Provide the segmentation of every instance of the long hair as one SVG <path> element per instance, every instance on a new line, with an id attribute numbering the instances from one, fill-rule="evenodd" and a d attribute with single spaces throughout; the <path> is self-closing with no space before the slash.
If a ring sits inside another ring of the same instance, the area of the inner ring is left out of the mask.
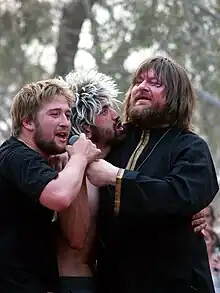
<path id="1" fill-rule="evenodd" d="M 72 108 L 72 115 L 71 119 L 72 127 L 71 134 L 79 134 L 84 132 L 84 126 L 95 125 L 95 121 L 96 115 L 102 112 L 102 102 L 103 102 L 111 106 L 116 105 L 118 106 L 120 102 L 117 98 L 119 93 L 120 93 L 114 80 L 110 77 L 105 74 L 100 73 L 93 69 L 86 70 L 82 68 L 81 70 L 73 71 L 66 75 L 65 80 L 72 90 L 75 95 L 76 99 L 74 106 Z"/>
<path id="2" fill-rule="evenodd" d="M 156 57 L 143 61 L 138 67 L 133 76 L 131 85 L 126 94 L 124 104 L 125 104 L 124 111 L 124 116 L 125 122 L 129 122 L 129 108 L 131 95 L 131 91 L 133 87 L 136 83 L 137 78 L 141 75 L 142 72 L 146 72 L 150 70 L 150 69 L 154 71 L 158 80 L 160 80 L 165 87 L 166 104 L 166 108 L 168 113 L 171 118 L 170 124 L 173 126 L 177 126 L 188 130 L 191 126 L 191 121 L 195 104 L 196 99 L 194 90 L 185 70 L 181 65 L 174 61 L 168 58 L 162 57 Z"/>

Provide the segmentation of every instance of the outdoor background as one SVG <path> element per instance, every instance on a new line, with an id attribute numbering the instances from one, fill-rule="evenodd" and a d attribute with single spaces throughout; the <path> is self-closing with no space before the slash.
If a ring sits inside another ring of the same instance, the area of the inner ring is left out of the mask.
<path id="1" fill-rule="evenodd" d="M 13 94 L 26 83 L 58 75 L 63 75 L 72 69 L 81 67 L 86 68 L 95 67 L 102 72 L 106 73 L 115 78 L 121 91 L 125 93 L 131 80 L 132 72 L 142 60 L 153 55 L 159 55 L 170 56 L 180 62 L 187 70 L 196 89 L 198 97 L 194 122 L 197 132 L 205 138 L 211 150 L 219 178 L 220 176 L 220 55 L 220 0 L 94 0 L 4 0 L 0 0 L 0 99 L 1 103 L 0 112 L 0 143 L 10 135 L 10 121 L 9 110 Z M 220 210 L 220 200 L 217 196 L 215 205 L 216 211 Z M 119 97 L 123 100 L 123 94 Z"/>

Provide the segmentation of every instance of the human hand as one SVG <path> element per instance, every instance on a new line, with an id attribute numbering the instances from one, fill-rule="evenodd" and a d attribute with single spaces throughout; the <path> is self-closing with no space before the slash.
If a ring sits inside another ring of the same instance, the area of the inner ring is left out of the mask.
<path id="1" fill-rule="evenodd" d="M 116 178 L 119 168 L 116 167 L 106 161 L 102 159 L 98 159 L 100 160 L 93 162 L 88 166 L 86 171 L 86 175 L 89 181 L 94 185 L 100 187 L 106 185 L 115 185 L 116 181 Z"/>
<path id="2" fill-rule="evenodd" d="M 203 210 L 198 213 L 194 215 L 193 214 L 192 221 L 192 225 L 194 229 L 194 232 L 202 232 L 200 231 L 204 232 L 205 228 L 206 230 L 207 224 L 206 220 L 205 215 Z"/>
<path id="3" fill-rule="evenodd" d="M 48 164 L 54 169 L 60 172 L 60 171 L 64 170 L 63 169 L 66 165 L 69 159 L 68 153 L 66 151 L 65 153 L 57 155 L 51 155 L 48 160 Z"/>
<path id="4" fill-rule="evenodd" d="M 90 163 L 97 159 L 98 159 L 101 154 L 101 150 L 96 147 L 97 146 L 90 141 L 92 140 L 87 139 L 85 135 L 86 134 L 80 134 L 80 135 L 76 142 L 72 145 L 67 145 L 66 148 L 67 151 L 69 156 L 78 155 L 83 157 L 87 162 L 88 163 Z"/>

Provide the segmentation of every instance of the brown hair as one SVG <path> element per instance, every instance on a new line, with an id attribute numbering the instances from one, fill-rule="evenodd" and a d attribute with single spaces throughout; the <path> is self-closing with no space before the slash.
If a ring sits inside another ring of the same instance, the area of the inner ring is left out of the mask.
<path id="1" fill-rule="evenodd" d="M 50 79 L 31 83 L 24 86 L 15 96 L 13 100 L 10 113 L 12 120 L 12 135 L 16 137 L 20 135 L 22 126 L 22 121 L 26 118 L 35 119 L 38 112 L 42 105 L 46 101 L 51 101 L 55 95 L 64 95 L 70 107 L 72 107 L 74 100 L 74 96 L 72 91 L 70 90 L 68 85 L 61 79 Z"/>
<path id="2" fill-rule="evenodd" d="M 138 67 L 133 76 L 131 85 L 125 97 L 125 102 L 124 114 L 125 122 L 129 122 L 129 108 L 131 95 L 131 91 L 136 82 L 136 80 L 141 73 L 147 71 L 151 69 L 155 72 L 157 79 L 160 80 L 165 87 L 166 103 L 166 107 L 168 111 L 171 118 L 170 124 L 189 129 L 193 112 L 195 105 L 195 94 L 191 83 L 184 68 L 176 62 L 170 59 L 162 57 L 156 57 L 143 61 Z"/>

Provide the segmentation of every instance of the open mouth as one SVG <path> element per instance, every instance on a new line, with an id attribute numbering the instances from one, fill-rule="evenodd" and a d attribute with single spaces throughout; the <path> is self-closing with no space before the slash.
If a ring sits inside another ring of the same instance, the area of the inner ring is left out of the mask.
<path id="1" fill-rule="evenodd" d="M 138 96 L 140 97 L 136 98 L 136 102 L 141 101 L 151 101 L 151 98 L 148 96 Z"/>
<path id="2" fill-rule="evenodd" d="M 144 105 L 142 106 L 146 105 L 144 106 L 151 104 L 152 102 L 152 100 L 148 97 L 141 97 L 137 99 L 136 100 L 135 105 L 137 106 L 141 106 Z"/>
<path id="3" fill-rule="evenodd" d="M 124 127 L 121 122 L 120 120 L 119 122 L 115 124 L 115 130 L 120 131 L 124 131 Z"/>
<path id="4" fill-rule="evenodd" d="M 59 139 L 59 140 L 63 142 L 67 141 L 68 135 L 66 132 L 58 132 L 60 133 L 56 133 L 56 135 Z"/>

